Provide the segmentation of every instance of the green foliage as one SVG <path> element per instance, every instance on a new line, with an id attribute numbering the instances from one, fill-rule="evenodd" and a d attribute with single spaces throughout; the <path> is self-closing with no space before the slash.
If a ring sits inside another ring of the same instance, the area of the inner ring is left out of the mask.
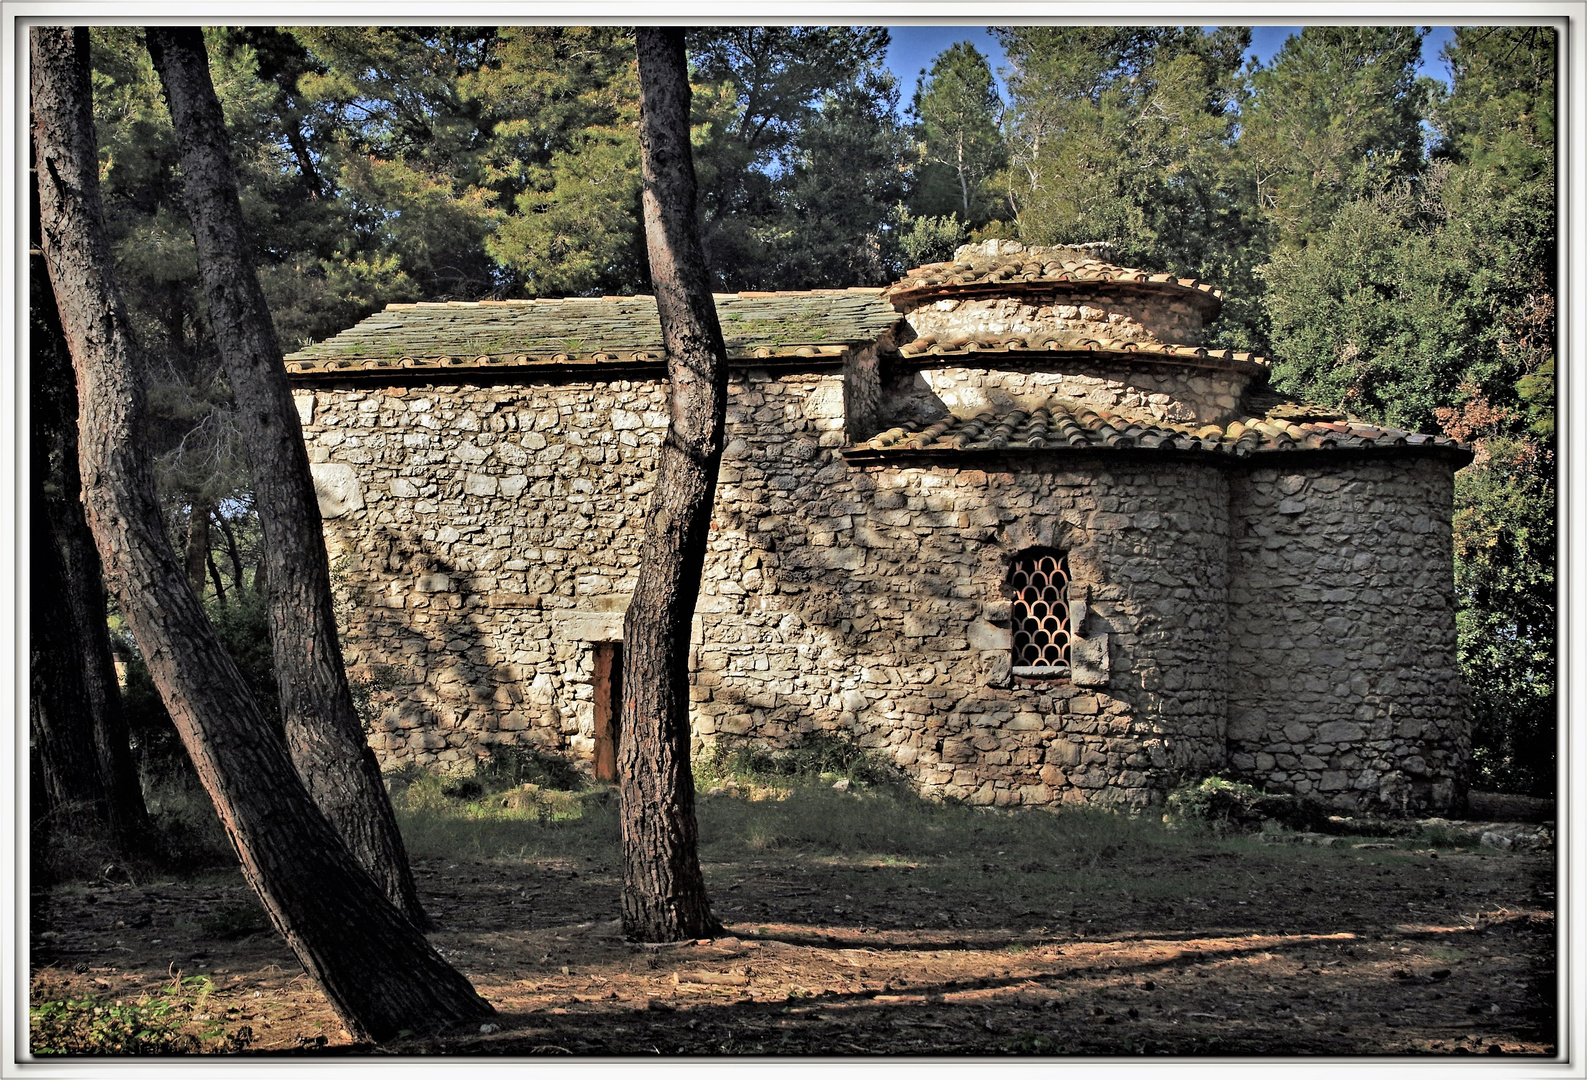
<path id="1" fill-rule="evenodd" d="M 220 1050 L 243 1049 L 251 1039 L 251 1032 L 241 1028 L 235 1035 L 225 1037 L 216 1023 L 200 1035 L 182 1029 L 192 1016 L 200 1011 L 214 986 L 206 976 L 180 977 L 154 995 L 144 994 L 133 1000 L 103 1000 L 88 998 L 38 1002 L 30 1006 L 30 1051 L 36 1055 L 135 1055 L 191 1053 L 204 1049 L 203 1038 L 226 1037 L 229 1044 Z"/>
<path id="2" fill-rule="evenodd" d="M 145 755 L 142 762 L 144 795 L 155 837 L 153 847 L 162 868 L 190 873 L 204 868 L 236 866 L 236 852 L 220 821 L 211 799 L 200 783 L 194 770 L 185 756 L 163 760 Z"/>
<path id="3" fill-rule="evenodd" d="M 1455 523 L 1458 652 L 1470 695 L 1473 724 L 1473 785 L 1480 788 L 1544 796 L 1554 794 L 1556 709 L 1556 593 L 1557 523 L 1555 515 L 1555 479 L 1551 452 L 1526 440 L 1491 439 L 1485 443 L 1486 460 L 1467 468 L 1457 477 Z"/>
<path id="4" fill-rule="evenodd" d="M 1403 26 L 1329 26 L 1307 26 L 1287 40 L 1270 67 L 1254 69 L 1241 118 L 1240 150 L 1255 181 L 1258 206 L 1281 243 L 1298 245 L 1326 226 L 1336 209 L 1352 200 L 1370 197 L 1418 170 L 1422 156 L 1420 121 L 1431 83 L 1417 80 L 1423 29 Z"/>
<path id="5" fill-rule="evenodd" d="M 206 612 L 265 717 L 272 725 L 279 724 L 278 688 L 274 670 L 266 599 L 258 590 L 247 589 L 234 594 L 224 605 L 212 599 L 206 606 Z"/>
<path id="6" fill-rule="evenodd" d="M 565 791 L 536 786 L 485 793 L 480 782 L 478 794 L 463 796 L 458 782 L 473 777 L 446 777 L 414 765 L 386 773 L 393 805 L 409 853 L 414 858 L 470 856 L 528 858 L 539 855 L 570 856 L 604 852 L 615 859 L 618 830 L 615 799 L 610 788 Z M 449 786 L 459 793 L 451 796 L 444 793 Z"/>
<path id="7" fill-rule="evenodd" d="M 829 784 L 843 778 L 857 785 L 911 792 L 912 783 L 904 772 L 875 752 L 862 747 L 850 736 L 838 732 L 813 731 L 803 735 L 796 744 L 785 750 L 769 750 L 753 743 L 731 745 L 718 741 L 707 754 L 695 759 L 694 766 L 696 788 L 705 790 L 727 782 L 785 786 L 789 784 Z"/>
<path id="8" fill-rule="evenodd" d="M 695 88 L 695 150 L 703 244 L 718 287 L 731 290 L 885 283 L 897 269 L 888 228 L 892 207 L 903 197 L 902 172 L 909 149 L 894 117 L 898 89 L 883 63 L 889 36 L 884 28 L 747 26 L 702 28 L 688 37 Z"/>
<path id="9" fill-rule="evenodd" d="M 899 271 L 893 214 L 906 189 L 900 165 L 907 155 L 907 141 L 893 118 L 899 97 L 891 76 L 872 68 L 823 96 L 821 111 L 799 136 L 779 215 L 782 222 L 776 279 L 780 288 L 818 288 L 842 284 L 881 285 L 895 278 Z"/>
<path id="10" fill-rule="evenodd" d="M 487 793 L 506 790 L 528 784 L 559 791 L 579 791 L 589 786 L 586 778 L 566 756 L 526 747 L 497 746 L 476 764 L 473 777 Z"/>
<path id="11" fill-rule="evenodd" d="M 1219 833 L 1234 831 L 1257 831 L 1272 823 L 1299 830 L 1316 830 L 1326 822 L 1327 815 L 1321 804 L 1313 799 L 1289 794 L 1271 795 L 1251 785 L 1213 776 L 1179 785 L 1167 796 L 1165 820 L 1205 827 Z"/>
<path id="12" fill-rule="evenodd" d="M 1557 30 L 1548 26 L 1482 26 L 1456 28 L 1441 54 L 1453 72 L 1455 92 L 1433 100 L 1430 120 L 1444 141 L 1438 151 L 1519 180 L 1552 176 L 1554 169 L 1555 110 L 1555 53 Z"/>
<path id="13" fill-rule="evenodd" d="M 1456 398 L 1461 384 L 1474 378 L 1472 341 L 1486 336 L 1480 307 L 1469 302 L 1469 268 L 1464 262 L 1444 257 L 1442 239 L 1421 214 L 1424 203 L 1404 187 L 1343 205 L 1305 247 L 1280 247 L 1262 269 L 1276 362 L 1275 383 L 1291 393 L 1371 419 L 1411 430 L 1435 430 L 1435 411 Z"/>
<path id="14" fill-rule="evenodd" d="M 996 215 L 999 203 L 988 182 L 1007 164 L 1007 150 L 999 127 L 1002 107 L 987 60 L 968 42 L 959 42 L 937 56 L 929 72 L 918 83 L 910 110 L 918 120 L 916 132 L 922 159 L 911 194 L 911 205 L 920 215 L 956 216 L 976 228 Z"/>
<path id="15" fill-rule="evenodd" d="M 379 716 L 380 710 L 377 698 L 399 685 L 397 669 L 387 666 L 377 666 L 367 677 L 357 678 L 349 675 L 349 688 L 355 712 L 366 735 L 373 732 L 375 723 Z"/>
<path id="16" fill-rule="evenodd" d="M 632 293 L 649 285 L 639 207 L 638 80 L 631 30 L 613 27 L 516 27 L 501 29 L 491 59 L 470 81 L 469 87 L 497 118 L 490 132 L 496 145 L 491 156 L 503 202 L 513 208 L 485 241 L 488 254 L 534 295 L 575 295 L 595 292 Z"/>
<path id="17" fill-rule="evenodd" d="M 950 260 L 958 247 L 966 241 L 968 230 L 966 224 L 950 213 L 939 217 L 913 215 L 901 204 L 897 209 L 898 227 L 901 231 L 898 245 L 905 269 L 930 263 Z"/>
<path id="18" fill-rule="evenodd" d="M 997 29 L 1009 62 L 1010 106 L 1006 121 L 1010 164 L 1001 181 L 1017 236 L 1027 243 L 1058 244 L 1111 240 L 1124 262 L 1218 281 L 1231 297 L 1218 332 L 1221 344 L 1243 348 L 1261 347 L 1261 321 L 1254 269 L 1265 253 L 1255 240 L 1255 212 L 1236 144 L 1241 62 L 1250 31 L 1226 26 L 1209 33 L 1193 27 L 1107 27 L 1043 26 Z"/>
<path id="19" fill-rule="evenodd" d="M 143 660 L 129 634 L 122 638 L 130 656 L 122 705 L 152 812 L 161 807 L 159 827 L 167 833 L 161 842 L 176 862 L 205 861 L 216 847 L 230 855 L 230 844 L 225 840 L 207 795 L 201 788 L 191 762 Z M 279 704 L 264 598 L 253 588 L 230 592 L 226 605 L 212 599 L 206 605 L 207 613 L 265 717 L 273 724 L 279 724 Z"/>
<path id="20" fill-rule="evenodd" d="M 610 788 L 592 789 L 587 779 L 567 757 L 530 748 L 498 746 L 466 772 L 441 772 L 411 762 L 387 771 L 384 778 L 405 835 L 410 837 L 409 850 L 416 853 L 411 837 L 422 836 L 424 844 L 444 848 L 447 838 L 467 835 L 466 822 L 480 822 L 489 836 L 509 835 L 522 838 L 517 826 L 525 822 L 550 823 L 579 821 L 609 801 Z"/>

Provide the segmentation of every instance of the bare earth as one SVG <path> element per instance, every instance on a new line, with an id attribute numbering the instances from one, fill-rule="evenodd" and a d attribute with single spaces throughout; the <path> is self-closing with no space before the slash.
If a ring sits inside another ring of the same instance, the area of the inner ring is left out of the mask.
<path id="1" fill-rule="evenodd" d="M 278 937 L 267 929 L 228 940 L 247 925 L 253 899 L 237 873 L 219 873 L 189 881 L 65 885 L 33 894 L 33 1000 L 86 996 L 131 1000 L 169 985 L 177 974 L 210 976 L 215 990 L 188 1005 L 191 1030 L 251 1035 L 250 1053 L 553 1054 L 996 1054 L 1553 1055 L 1555 1030 L 1553 858 L 1546 853 L 1410 850 L 1385 843 L 1341 840 L 1349 855 L 1317 851 L 1314 873 L 1256 869 L 1236 851 L 1184 856 L 1150 871 L 1184 880 L 1172 901 L 1020 891 L 1021 870 L 984 851 L 981 866 L 904 865 L 770 852 L 756 860 L 706 865 L 715 908 L 733 937 L 666 947 L 629 944 L 619 936 L 617 868 L 588 860 L 416 861 L 423 896 L 442 927 L 430 938 L 500 1010 L 492 1028 L 420 1034 L 384 1047 L 354 1046 Z"/>

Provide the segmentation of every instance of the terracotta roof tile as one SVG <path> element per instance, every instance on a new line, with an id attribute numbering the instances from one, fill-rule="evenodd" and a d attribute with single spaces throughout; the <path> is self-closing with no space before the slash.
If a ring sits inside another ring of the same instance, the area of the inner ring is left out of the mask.
<path id="1" fill-rule="evenodd" d="M 1365 449 L 1403 445 L 1470 452 L 1450 438 L 1408 433 L 1349 420 L 1295 423 L 1269 413 L 1244 417 L 1225 425 L 1183 426 L 1123 415 L 1072 399 L 1053 397 L 1029 411 L 1020 407 L 988 408 L 969 418 L 950 416 L 925 425 L 913 423 L 890 429 L 844 452 L 846 457 L 866 458 L 906 451 L 948 452 L 953 451 L 1033 450 L 1072 448 L 1135 448 L 1189 451 L 1244 457 L 1259 453 L 1312 449 Z M 1283 403 L 1300 411 L 1328 412 L 1296 403 Z"/>
<path id="2" fill-rule="evenodd" d="M 1077 249 L 1036 247 L 1010 253 L 995 254 L 973 253 L 960 260 L 929 264 L 907 271 L 904 278 L 887 289 L 883 295 L 894 303 L 972 289 L 982 291 L 991 286 L 1018 291 L 1021 286 L 1046 286 L 1066 284 L 1112 283 L 1157 288 L 1188 294 L 1203 306 L 1214 310 L 1221 306 L 1222 292 L 1209 282 L 1111 264 Z"/>
<path id="3" fill-rule="evenodd" d="M 977 336 L 966 333 L 948 335 L 924 334 L 897 347 L 896 355 L 912 360 L 940 356 L 962 358 L 982 354 L 1002 354 L 1022 352 L 1050 352 L 1134 354 L 1139 358 L 1160 357 L 1194 365 L 1226 367 L 1250 364 L 1269 372 L 1272 364 L 1266 358 L 1242 351 L 1098 337 L 1075 332 L 1048 331 L 1034 334 L 1004 334 Z"/>

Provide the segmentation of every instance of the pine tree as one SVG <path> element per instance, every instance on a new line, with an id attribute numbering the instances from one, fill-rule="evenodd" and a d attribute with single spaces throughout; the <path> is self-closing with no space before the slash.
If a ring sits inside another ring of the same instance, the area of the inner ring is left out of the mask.
<path id="1" fill-rule="evenodd" d="M 268 725 L 200 608 L 164 528 L 140 424 L 144 401 L 141 357 L 115 283 L 99 194 L 86 29 L 43 27 L 31 31 L 33 135 L 37 155 L 43 250 L 78 378 L 80 453 L 87 516 L 114 592 L 218 813 L 241 857 L 243 872 L 312 979 L 323 989 L 351 1033 L 380 1040 L 414 1029 L 481 1017 L 494 1011 L 363 873 L 297 778 L 283 740 Z"/>
<path id="2" fill-rule="evenodd" d="M 910 110 L 917 119 L 917 132 L 922 160 L 910 198 L 911 209 L 924 216 L 953 214 L 973 228 L 982 226 L 1001 209 L 988 181 L 1007 164 L 1007 154 L 1000 129 L 1002 106 L 987 60 L 968 42 L 959 42 L 937 56 L 929 72 L 918 83 Z"/>
<path id="3" fill-rule="evenodd" d="M 692 621 L 702 573 L 726 422 L 727 376 L 726 351 L 710 287 L 695 215 L 696 187 L 689 136 L 690 96 L 682 31 L 642 27 L 635 33 L 642 93 L 641 136 L 646 236 L 670 382 L 671 420 L 661 451 L 646 521 L 639 575 L 624 621 L 622 731 L 619 764 L 623 859 L 623 924 L 629 938 L 663 942 L 717 934 L 722 929 L 710 909 L 699 861 L 690 747 L 688 654 Z"/>
<path id="4" fill-rule="evenodd" d="M 1421 118 L 1432 81 L 1417 79 L 1423 30 L 1404 26 L 1309 26 L 1289 38 L 1269 66 L 1253 72 L 1241 119 L 1240 149 L 1260 207 L 1277 242 L 1297 247 L 1325 227 L 1339 207 L 1357 198 L 1368 198 L 1419 172 L 1422 159 Z"/>

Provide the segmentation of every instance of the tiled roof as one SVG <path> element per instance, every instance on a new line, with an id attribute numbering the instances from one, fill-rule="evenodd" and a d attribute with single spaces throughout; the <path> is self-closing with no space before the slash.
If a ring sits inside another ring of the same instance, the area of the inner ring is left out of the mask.
<path id="1" fill-rule="evenodd" d="M 1208 318 L 1221 307 L 1222 292 L 1213 285 L 1196 279 L 1114 265 L 1072 248 L 1037 248 L 995 255 L 979 254 L 957 261 L 930 264 L 907 271 L 904 278 L 887 289 L 884 296 L 895 303 L 916 302 L 937 295 L 956 294 L 968 291 L 1018 291 L 1021 285 L 1047 286 L 1066 283 L 1113 283 L 1182 293 L 1208 310 Z"/>
<path id="2" fill-rule="evenodd" d="M 982 353 L 1006 354 L 1024 351 L 1045 352 L 1088 352 L 1138 354 L 1142 358 L 1168 358 L 1195 366 L 1200 362 L 1205 366 L 1223 367 L 1253 364 L 1266 371 L 1272 366 L 1267 359 L 1247 352 L 1119 339 L 1098 338 L 1080 333 L 1045 331 L 1030 335 L 1007 334 L 978 337 L 965 333 L 950 336 L 927 334 L 910 340 L 897 348 L 897 353 L 907 359 L 941 356 L 950 357 L 967 357 Z"/>
<path id="3" fill-rule="evenodd" d="M 1071 399 L 1053 397 L 1030 411 L 1015 407 L 989 408 L 968 419 L 950 416 L 929 424 L 917 422 L 885 431 L 843 453 L 850 461 L 881 460 L 901 452 L 950 455 L 954 452 L 1084 449 L 1152 449 L 1211 453 L 1241 458 L 1260 453 L 1302 450 L 1371 449 L 1410 447 L 1446 450 L 1468 455 L 1469 451 L 1451 439 L 1369 425 L 1319 407 L 1289 401 L 1226 425 L 1183 426 L 1133 418 Z"/>
<path id="4" fill-rule="evenodd" d="M 376 369 L 472 367 L 510 368 L 583 363 L 658 362 L 665 358 L 654 299 L 648 296 L 393 304 L 342 333 L 285 357 L 289 373 L 305 373 Z M 875 287 L 804 292 L 718 294 L 716 302 L 729 357 L 740 359 L 792 356 L 841 356 L 850 344 L 873 341 L 899 322 L 899 316 Z"/>

